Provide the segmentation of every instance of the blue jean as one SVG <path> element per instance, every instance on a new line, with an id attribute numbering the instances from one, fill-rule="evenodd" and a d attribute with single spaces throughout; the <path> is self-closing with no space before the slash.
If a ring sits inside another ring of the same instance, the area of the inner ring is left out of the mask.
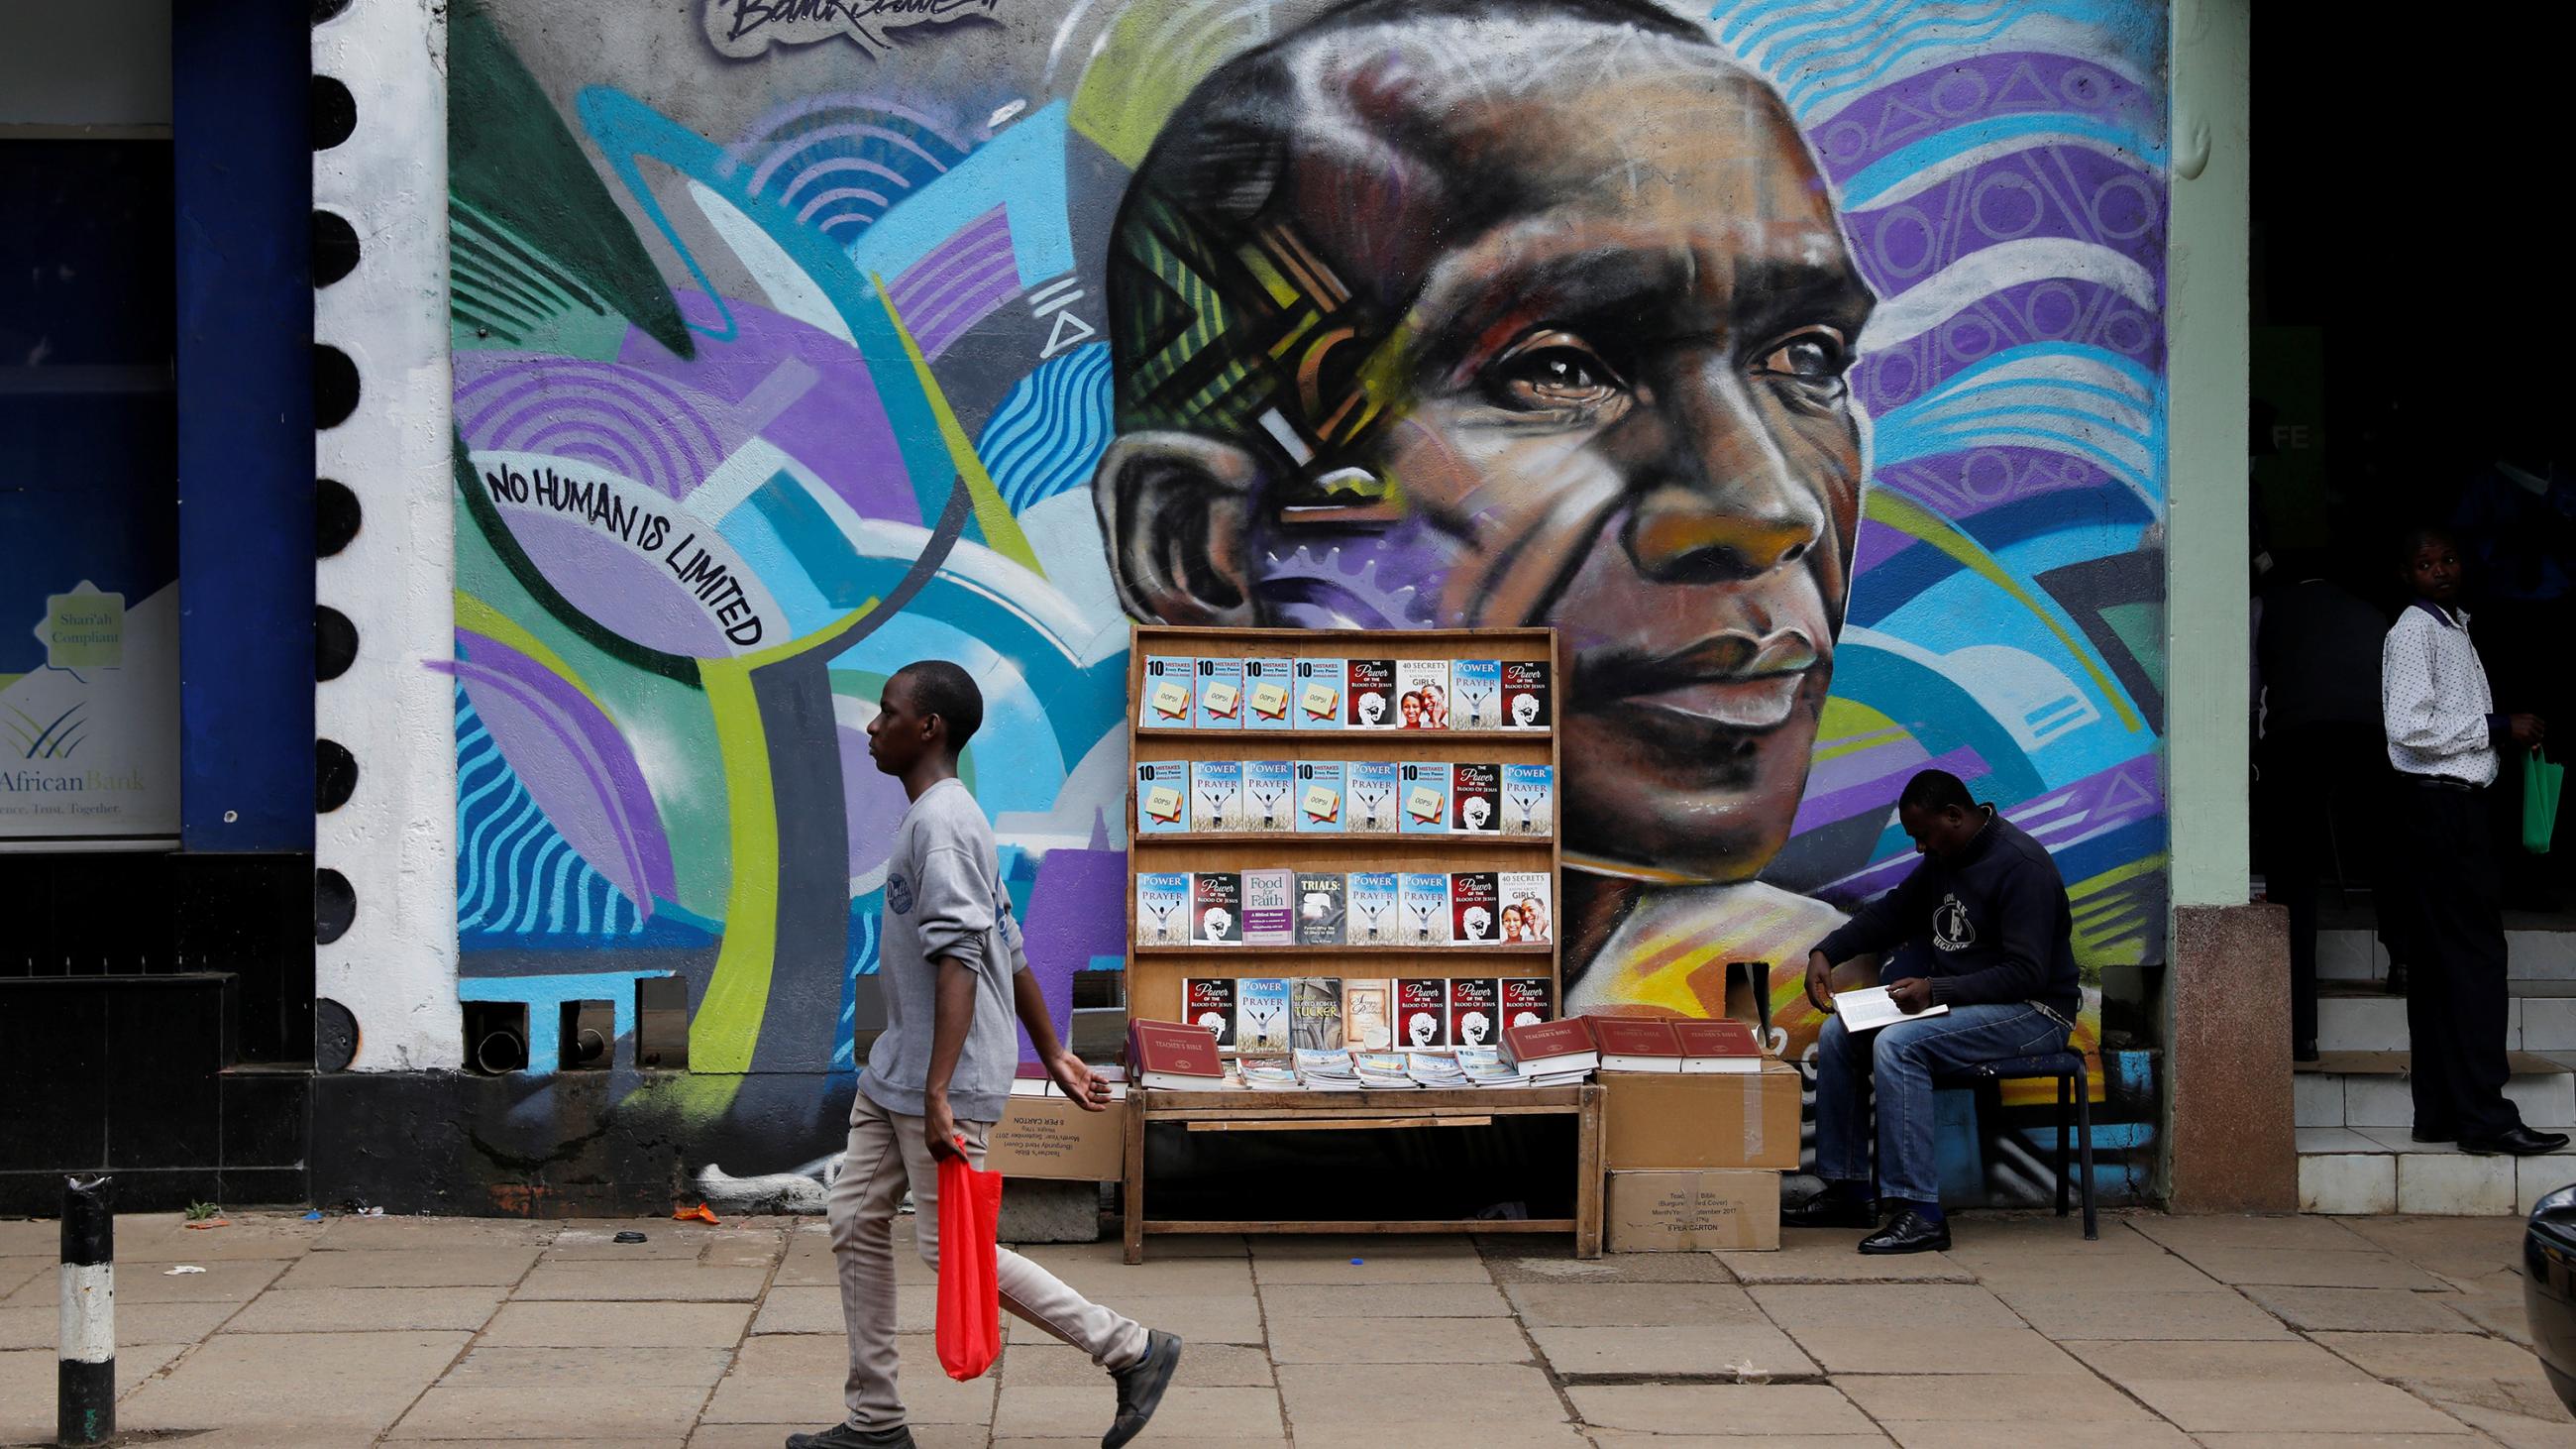
<path id="1" fill-rule="evenodd" d="M 2068 1030 L 2034 1005 L 2015 1003 L 1954 1006 L 1944 1015 L 1896 1023 L 1856 1036 L 1844 1030 L 1839 1018 L 1828 1018 L 1818 1036 L 1817 1156 L 1819 1174 L 1829 1182 L 1869 1181 L 1870 1094 L 1875 1083 L 1879 1197 L 1938 1203 L 1933 1077 L 1981 1062 L 2064 1050 Z"/>

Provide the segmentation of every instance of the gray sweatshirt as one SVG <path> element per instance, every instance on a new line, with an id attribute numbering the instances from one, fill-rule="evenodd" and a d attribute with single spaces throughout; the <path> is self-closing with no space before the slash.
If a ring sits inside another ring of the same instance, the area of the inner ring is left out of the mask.
<path id="1" fill-rule="evenodd" d="M 912 803 L 898 828 L 887 868 L 883 922 L 879 943 L 879 976 L 886 1004 L 887 1026 L 872 1048 L 858 1088 L 890 1112 L 917 1117 L 925 1112 L 924 1087 L 934 1044 L 937 958 L 953 959 L 976 973 L 973 1016 L 948 1090 L 953 1113 L 960 1121 L 995 1122 L 1005 1111 L 1019 1055 L 1012 979 L 1021 958 L 999 876 L 995 841 L 983 813 L 966 787 L 953 778 L 935 784 Z"/>

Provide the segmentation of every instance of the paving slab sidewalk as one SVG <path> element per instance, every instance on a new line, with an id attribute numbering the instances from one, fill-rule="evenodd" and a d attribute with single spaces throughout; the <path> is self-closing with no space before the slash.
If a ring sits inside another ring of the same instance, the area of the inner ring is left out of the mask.
<path id="1" fill-rule="evenodd" d="M 1944 1446 L 1988 1443 L 2038 1419 L 2124 1446 L 2571 1445 L 2576 1431 L 2532 1358 L 2519 1306 L 2518 1236 L 2487 1220 L 2107 1215 L 2098 1244 L 2050 1215 L 1959 1214 L 1954 1252 L 1892 1261 L 1858 1258 L 1846 1233 L 1792 1233 L 1778 1254 L 1650 1254 L 1576 1262 L 1546 1239 L 1186 1239 L 1130 1268 L 1112 1243 L 1030 1249 L 1085 1292 L 1191 1339 L 1176 1386 L 1142 1447 L 1407 1445 L 1409 1449 L 1668 1449 L 1747 1444 Z M 836 1417 L 845 1353 L 828 1237 L 814 1220 L 530 1222 L 235 1215 L 225 1229 L 193 1230 L 166 1214 L 120 1219 L 121 1424 L 190 1449 L 475 1445 L 751 1449 Z M 933 1271 L 913 1252 L 907 1224 L 896 1247 L 904 1389 L 922 1449 L 1032 1449 L 1097 1443 L 1114 1403 L 1109 1385 L 1081 1353 L 1015 1322 L 994 1372 L 962 1385 L 940 1372 L 931 1343 Z M 0 1222 L 0 1446 L 49 1442 L 54 1377 L 53 1224 Z"/>

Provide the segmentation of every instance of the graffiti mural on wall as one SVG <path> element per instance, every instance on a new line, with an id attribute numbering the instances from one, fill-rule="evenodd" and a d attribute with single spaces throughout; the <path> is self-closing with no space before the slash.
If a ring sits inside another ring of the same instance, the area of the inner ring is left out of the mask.
<path id="1" fill-rule="evenodd" d="M 2052 847 L 2071 888 L 2087 977 L 2162 955 L 2163 13 L 2104 0 L 1896 5 L 1728 0 L 1703 17 L 1624 0 L 1384 0 L 1347 7 L 1173 0 L 950 7 L 974 17 L 823 45 L 854 7 L 704 4 L 642 66 L 559 47 L 514 0 L 456 15 L 450 85 L 457 508 L 458 919 L 468 996 L 530 1002 L 532 1019 L 642 973 L 691 983 L 691 1112 L 712 1119 L 760 1076 L 805 1075 L 813 1135 L 757 1144 L 775 1167 L 823 1154 L 869 996 L 883 851 L 904 802 L 860 746 L 883 676 L 922 654 L 958 659 L 983 681 L 990 712 L 963 768 L 993 820 L 1035 965 L 1061 1008 L 1075 973 L 1122 957 L 1123 680 L 1129 619 L 1397 629 L 1552 622 L 1568 639 L 1566 965 L 1578 1008 L 1712 1012 L 1729 961 L 1780 961 L 1773 994 L 1793 1052 L 1813 1036 L 1795 973 L 1809 943 L 1908 864 L 1891 802 L 1914 769 L 1950 768 Z"/>

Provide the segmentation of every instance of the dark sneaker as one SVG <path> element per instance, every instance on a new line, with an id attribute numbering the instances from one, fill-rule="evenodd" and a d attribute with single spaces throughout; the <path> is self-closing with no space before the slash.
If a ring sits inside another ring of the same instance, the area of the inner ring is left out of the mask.
<path id="1" fill-rule="evenodd" d="M 816 1433 L 790 1434 L 785 1441 L 785 1449 L 915 1449 L 915 1441 L 906 1425 L 880 1430 L 861 1430 L 844 1423 Z"/>
<path id="2" fill-rule="evenodd" d="M 1947 1250 L 1953 1243 L 1945 1220 L 1937 1224 L 1928 1221 L 1917 1211 L 1909 1207 L 1899 1212 L 1885 1229 L 1862 1240 L 1858 1246 L 1858 1252 L 1865 1255 L 1888 1255 Z"/>
<path id="3" fill-rule="evenodd" d="M 1177 1335 L 1158 1330 L 1149 1330 L 1146 1354 L 1134 1364 L 1112 1373 L 1117 1393 L 1116 1416 L 1110 1429 L 1103 1436 L 1101 1449 L 1119 1449 L 1137 1437 L 1151 1420 L 1176 1370 L 1182 1350 L 1182 1341 Z"/>

